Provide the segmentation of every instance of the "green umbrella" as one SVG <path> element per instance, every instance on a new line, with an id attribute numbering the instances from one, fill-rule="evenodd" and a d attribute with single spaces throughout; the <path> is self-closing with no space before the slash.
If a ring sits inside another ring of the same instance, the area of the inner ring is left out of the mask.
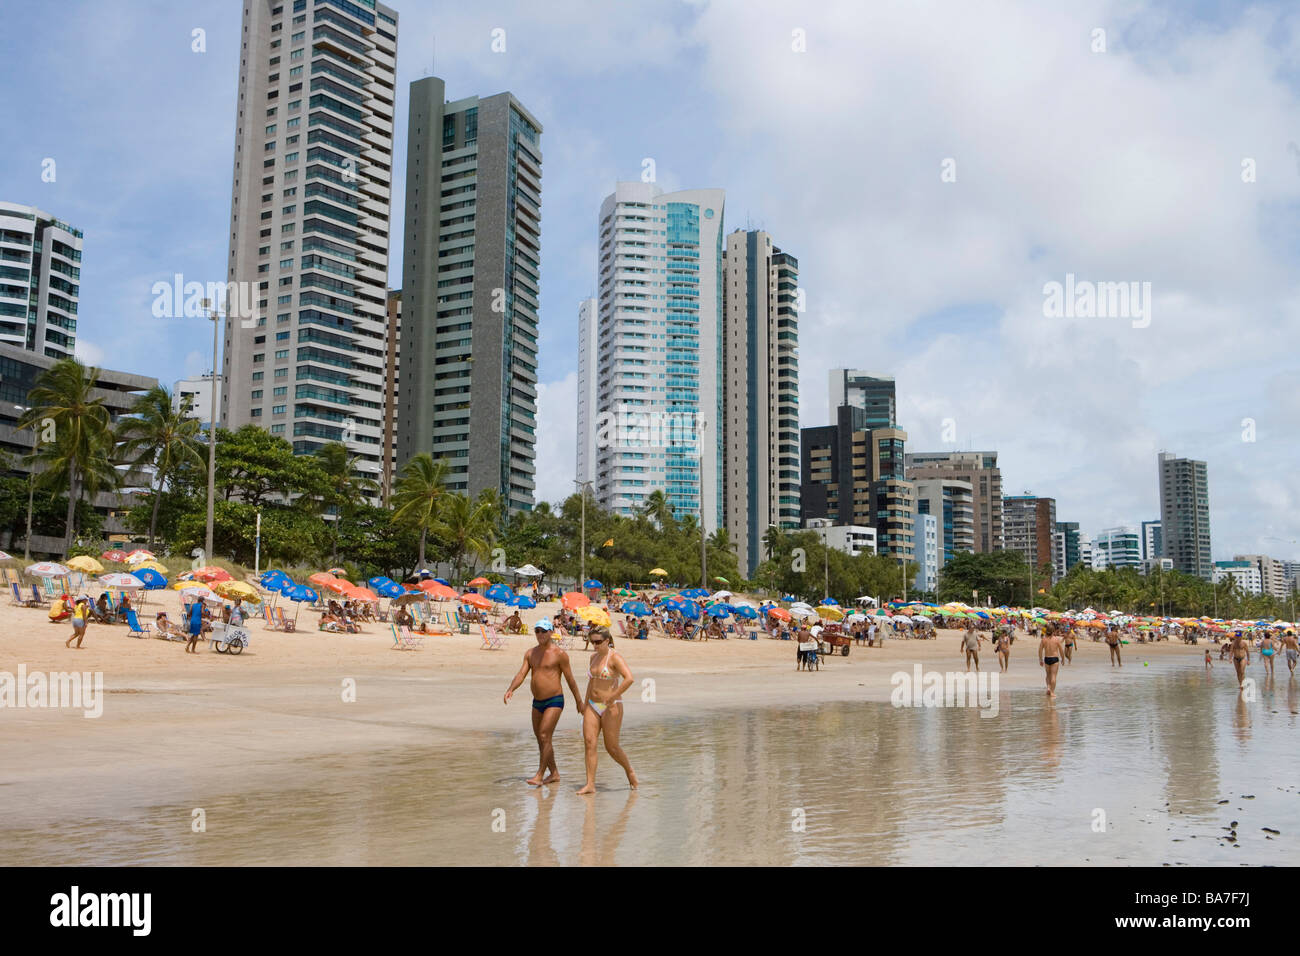
<path id="1" fill-rule="evenodd" d="M 728 584 L 730 583 L 726 578 L 718 576 L 714 578 L 715 582 L 719 582 L 724 584 Z"/>

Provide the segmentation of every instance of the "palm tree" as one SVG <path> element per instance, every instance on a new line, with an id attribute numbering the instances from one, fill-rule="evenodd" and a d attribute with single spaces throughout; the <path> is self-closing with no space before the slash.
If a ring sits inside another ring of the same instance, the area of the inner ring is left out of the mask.
<path id="1" fill-rule="evenodd" d="M 436 463 L 428 452 L 415 455 L 403 468 L 401 476 L 395 486 L 392 498 L 393 511 L 392 520 L 396 523 L 409 523 L 420 530 L 418 567 L 424 568 L 426 556 L 426 542 L 429 531 L 437 525 L 441 503 L 447 494 L 445 484 L 448 468 L 446 461 L 440 458 Z"/>
<path id="2" fill-rule="evenodd" d="M 488 555 L 493 541 L 496 513 L 495 501 L 481 496 L 476 500 L 471 500 L 468 496 L 459 493 L 448 495 L 441 503 L 436 532 L 446 545 L 453 564 L 453 582 L 460 579 L 463 557 L 472 555 L 485 559 Z"/>
<path id="3" fill-rule="evenodd" d="M 327 480 L 321 502 L 327 511 L 335 516 L 332 538 L 332 553 L 334 563 L 338 561 L 338 545 L 340 537 L 344 508 L 358 500 L 378 493 L 379 485 L 374 479 L 359 472 L 357 466 L 361 456 L 350 455 L 346 445 L 340 442 L 333 442 L 320 446 L 314 454 Z"/>
<path id="4" fill-rule="evenodd" d="M 56 493 L 66 488 L 68 500 L 65 528 L 64 555 L 71 549 L 77 500 L 84 492 L 91 502 L 100 489 L 115 486 L 119 476 L 112 462 L 115 445 L 109 412 L 102 399 L 93 395 L 100 370 L 85 366 L 74 357 L 57 362 L 38 377 L 28 397 L 29 410 L 18 420 L 19 427 L 45 428 L 46 422 L 52 423 L 55 435 L 27 459 L 32 463 L 39 461 L 45 466 L 39 482 Z"/>
<path id="5" fill-rule="evenodd" d="M 674 509 L 664 490 L 656 489 L 646 496 L 644 503 L 638 510 L 638 516 L 651 518 L 661 531 L 668 531 L 674 522 Z"/>
<path id="6" fill-rule="evenodd" d="M 150 468 L 153 473 L 152 495 L 153 500 L 148 537 L 149 547 L 153 548 L 163 488 L 171 477 L 187 463 L 202 467 L 204 460 L 199 440 L 200 422 L 189 416 L 193 399 L 186 397 L 179 411 L 174 408 L 172 395 L 165 386 L 156 385 L 138 399 L 131 409 L 130 416 L 122 418 L 118 427 L 118 439 L 123 442 L 122 455 L 131 468 Z"/>

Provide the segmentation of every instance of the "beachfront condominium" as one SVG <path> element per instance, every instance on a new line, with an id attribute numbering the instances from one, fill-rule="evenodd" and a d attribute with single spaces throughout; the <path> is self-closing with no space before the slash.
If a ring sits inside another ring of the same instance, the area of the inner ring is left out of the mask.
<path id="1" fill-rule="evenodd" d="M 1057 582 L 1081 561 L 1079 522 L 1057 522 L 1053 534 L 1053 583 Z"/>
<path id="2" fill-rule="evenodd" d="M 937 592 L 942 550 L 939 543 L 938 516 L 930 513 L 918 513 L 915 520 L 914 532 L 915 540 L 915 559 L 918 566 L 912 586 L 917 590 L 932 593 Z"/>
<path id="3" fill-rule="evenodd" d="M 540 149 L 541 125 L 510 92 L 446 101 L 444 80 L 428 76 L 411 84 L 406 175 L 402 302 L 401 387 L 397 458 L 399 466 L 421 452 L 448 462 L 448 489 L 473 495 L 492 489 L 508 513 L 531 511 L 534 502 L 535 468 L 542 153 Z"/>
<path id="4" fill-rule="evenodd" d="M 985 553 L 1003 549 L 1003 504 L 1001 472 L 997 464 L 997 453 L 989 451 L 908 453 L 906 457 L 906 474 L 909 479 L 944 478 L 968 482 L 972 485 L 975 533 L 974 552 Z"/>
<path id="5" fill-rule="evenodd" d="M 1261 592 L 1279 598 L 1288 598 L 1292 588 L 1292 583 L 1287 571 L 1287 563 L 1262 554 L 1238 554 L 1232 559 L 1236 562 L 1247 562 L 1258 570 L 1260 582 Z"/>
<path id="6" fill-rule="evenodd" d="M 974 551 L 975 532 L 973 487 L 969 482 L 948 478 L 928 478 L 913 480 L 917 515 L 934 515 L 936 522 L 937 546 L 936 573 L 958 553 Z M 916 537 L 920 541 L 920 527 L 918 523 Z"/>
<path id="7" fill-rule="evenodd" d="M 1142 521 L 1140 527 L 1142 551 L 1142 557 L 1144 561 L 1154 561 L 1162 556 L 1162 547 L 1163 543 L 1160 520 L 1154 520 Z"/>
<path id="8" fill-rule="evenodd" d="M 226 310 L 220 422 L 233 429 L 252 423 L 290 441 L 296 454 L 309 454 L 328 442 L 343 442 L 358 461 L 358 473 L 377 481 L 382 473 L 387 327 L 387 286 L 397 12 L 372 0 L 244 0 L 227 279 L 251 307 L 248 315 Z"/>
<path id="9" fill-rule="evenodd" d="M 897 426 L 896 384 L 892 376 L 876 375 L 860 370 L 838 368 L 829 370 L 829 414 L 833 419 L 839 406 L 850 405 L 862 409 L 866 414 L 865 422 L 867 428 L 884 428 Z"/>
<path id="10" fill-rule="evenodd" d="M 1020 496 L 1004 497 L 1002 515 L 1005 550 L 1020 552 L 1036 571 L 1047 565 L 1053 565 L 1052 535 L 1056 528 L 1056 499 L 1035 496 L 1027 493 Z"/>
<path id="11" fill-rule="evenodd" d="M 762 537 L 768 528 L 796 529 L 800 522 L 799 492 L 798 323 L 798 261 L 774 245 L 767 232 L 737 230 L 726 237 L 724 252 L 722 441 L 723 447 L 724 524 L 738 556 L 740 573 L 748 578 L 761 559 Z"/>
<path id="12" fill-rule="evenodd" d="M 803 429 L 801 433 L 801 513 L 805 526 L 811 519 L 828 518 L 838 525 L 870 525 L 877 530 L 877 553 L 908 561 L 915 560 L 915 504 L 913 483 L 904 478 L 905 431 L 895 428 L 866 429 L 866 411 L 855 406 L 839 406 L 836 424 Z"/>
<path id="13" fill-rule="evenodd" d="M 1094 555 L 1093 562 L 1095 568 L 1141 568 L 1143 559 L 1141 533 L 1138 527 L 1124 525 L 1103 529 L 1096 534 L 1093 541 Z"/>
<path id="14" fill-rule="evenodd" d="M 75 346 L 83 240 L 81 231 L 32 206 L 0 201 L 0 342 L 55 359 L 72 357 Z"/>
<path id="15" fill-rule="evenodd" d="M 597 447 L 595 422 L 598 397 L 596 368 L 598 359 L 598 303 L 593 296 L 580 301 L 578 313 L 578 371 L 576 405 L 576 481 L 584 486 L 595 480 Z"/>
<path id="16" fill-rule="evenodd" d="M 723 513 L 721 420 L 722 416 L 722 240 L 724 192 L 716 188 L 666 193 L 652 183 L 621 181 L 601 205 L 598 223 L 598 316 L 595 496 L 602 506 L 625 516 L 634 514 L 654 490 L 663 490 L 677 517 L 698 516 L 709 533 L 718 528 Z"/>
<path id="17" fill-rule="evenodd" d="M 1158 458 L 1161 510 L 1162 555 L 1171 559 L 1175 570 L 1209 580 L 1212 574 L 1207 465 L 1204 461 L 1178 458 L 1168 452 L 1160 452 Z"/>
<path id="18" fill-rule="evenodd" d="M 1212 567 L 1212 581 L 1216 586 L 1230 579 L 1239 591 L 1254 596 L 1261 595 L 1264 591 L 1258 565 L 1249 560 L 1235 559 L 1231 561 L 1215 561 Z"/>

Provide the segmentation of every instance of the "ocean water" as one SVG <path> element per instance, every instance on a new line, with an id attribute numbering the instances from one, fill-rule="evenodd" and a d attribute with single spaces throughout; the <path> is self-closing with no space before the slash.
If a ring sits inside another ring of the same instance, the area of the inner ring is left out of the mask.
<path id="1" fill-rule="evenodd" d="M 1296 832 L 1300 829 L 1300 680 L 1261 681 L 1256 702 L 1239 701 L 1230 667 L 1218 666 L 1212 676 L 1195 668 L 1071 688 L 1065 680 L 1055 704 L 1033 691 L 1003 692 L 996 718 L 963 708 L 901 709 L 878 703 L 839 703 L 786 709 L 720 710 L 680 719 L 655 719 L 648 708 L 629 703 L 622 740 L 642 783 L 635 793 L 602 749 L 596 796 L 576 795 L 583 781 L 581 740 L 574 729 L 555 738 L 562 783 L 538 790 L 523 783 L 536 766 L 536 746 L 529 732 L 468 734 L 454 747 L 345 753 L 263 767 L 253 788 L 233 775 L 216 788 L 178 781 L 167 803 L 152 802 L 144 785 L 129 798 L 96 799 L 90 780 L 84 812 L 39 828 L 23 824 L 21 808 L 0 809 L 0 841 L 8 864 L 547 865 L 1056 864 L 1300 864 Z M 203 808 L 205 830 L 193 832 L 193 808 Z"/>

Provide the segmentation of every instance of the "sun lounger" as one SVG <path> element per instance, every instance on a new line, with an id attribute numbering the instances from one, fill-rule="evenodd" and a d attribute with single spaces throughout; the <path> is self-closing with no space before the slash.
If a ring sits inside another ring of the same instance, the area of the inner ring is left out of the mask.
<path id="1" fill-rule="evenodd" d="M 126 622 L 128 625 L 130 636 L 135 637 L 142 638 L 150 636 L 152 628 L 150 624 L 146 623 L 142 626 L 139 621 L 134 609 L 128 609 L 126 612 Z"/>
<path id="2" fill-rule="evenodd" d="M 424 644 L 424 636 L 413 632 L 406 626 L 398 626 L 390 624 L 390 628 L 393 632 L 394 640 L 393 648 L 403 650 L 423 648 Z"/>
<path id="3" fill-rule="evenodd" d="M 506 645 L 505 638 L 499 634 L 494 626 L 480 624 L 480 628 L 483 638 L 483 642 L 480 649 L 504 649 Z"/>

